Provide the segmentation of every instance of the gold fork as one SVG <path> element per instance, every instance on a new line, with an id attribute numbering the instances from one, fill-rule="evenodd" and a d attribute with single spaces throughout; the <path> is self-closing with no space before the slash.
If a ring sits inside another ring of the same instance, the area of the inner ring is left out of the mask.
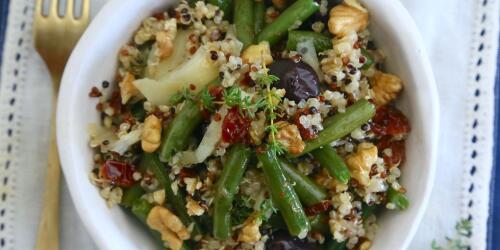
<path id="1" fill-rule="evenodd" d="M 36 4 L 34 16 L 33 30 L 34 44 L 36 49 L 48 67 L 53 84 L 50 145 L 49 149 L 47 174 L 45 180 L 45 188 L 43 196 L 43 205 L 36 245 L 37 250 L 59 250 L 59 200 L 60 174 L 60 165 L 57 151 L 55 127 L 55 109 L 57 102 L 57 95 L 64 67 L 71 52 L 79 38 L 83 33 L 89 22 L 90 17 L 89 0 L 82 0 L 82 13 L 80 18 L 76 19 L 74 13 L 74 0 L 66 0 L 66 10 L 64 16 L 59 16 L 58 12 L 59 0 L 51 0 L 49 11 L 48 15 L 44 15 L 42 10 L 43 0 L 36 0 Z"/>

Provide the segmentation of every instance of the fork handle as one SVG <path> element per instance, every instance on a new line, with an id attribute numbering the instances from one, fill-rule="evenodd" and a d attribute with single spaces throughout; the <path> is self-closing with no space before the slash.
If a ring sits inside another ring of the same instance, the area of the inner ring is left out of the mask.
<path id="1" fill-rule="evenodd" d="M 47 174 L 45 178 L 45 187 L 43 197 L 43 205 L 36 243 L 36 250 L 59 250 L 59 205 L 60 179 L 61 171 L 56 142 L 55 109 L 57 101 L 57 97 L 53 97 L 51 118 L 50 145 L 48 156 L 48 163 Z"/>

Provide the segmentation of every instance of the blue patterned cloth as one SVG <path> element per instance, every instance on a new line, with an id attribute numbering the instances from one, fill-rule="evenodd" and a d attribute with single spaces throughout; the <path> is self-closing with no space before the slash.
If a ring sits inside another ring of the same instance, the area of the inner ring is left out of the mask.
<path id="1" fill-rule="evenodd" d="M 1 0 L 0 3 L 0 68 L 2 64 L 3 49 L 5 34 L 7 23 L 7 19 L 9 8 L 9 0 Z"/>

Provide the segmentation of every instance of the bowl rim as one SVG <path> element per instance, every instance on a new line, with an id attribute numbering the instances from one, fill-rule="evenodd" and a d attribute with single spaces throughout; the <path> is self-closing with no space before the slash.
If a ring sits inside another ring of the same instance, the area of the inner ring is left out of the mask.
<path id="1" fill-rule="evenodd" d="M 119 8 L 127 8 L 127 3 L 135 0 L 110 0 L 102 8 L 91 23 L 78 43 L 68 61 L 62 80 L 58 98 L 56 128 L 57 126 L 57 144 L 66 146 L 58 146 L 61 165 L 70 193 L 72 200 L 85 227 L 99 248 L 106 249 L 112 249 L 117 246 L 111 245 L 106 236 L 96 230 L 97 221 L 89 216 L 91 205 L 86 202 L 82 194 L 74 183 L 78 183 L 78 179 L 83 177 L 73 173 L 75 150 L 70 149 L 75 146 L 71 143 L 69 126 L 64 117 L 72 111 L 73 107 L 65 104 L 70 102 L 74 82 L 79 82 L 76 78 L 82 70 L 82 66 L 85 61 L 85 54 L 92 49 L 90 46 L 92 38 L 102 29 L 103 23 L 107 23 L 110 15 L 119 15 Z M 430 165 L 423 194 L 423 198 L 409 231 L 402 243 L 403 250 L 408 247 L 415 234 L 427 208 L 434 182 L 436 167 L 439 121 L 439 106 L 437 90 L 433 72 L 423 42 L 416 25 L 408 12 L 400 1 L 386 0 L 361 0 L 361 2 L 374 1 L 381 5 L 392 9 L 396 16 L 395 20 L 399 20 L 403 24 L 396 24 L 396 26 L 404 24 L 406 40 L 411 42 L 411 46 L 419 53 L 414 53 L 417 69 L 410 69 L 424 73 L 420 76 L 425 80 L 426 86 L 429 90 L 427 103 L 433 108 L 429 110 L 428 116 L 432 131 L 429 131 L 431 140 L 429 154 L 429 161 Z"/>

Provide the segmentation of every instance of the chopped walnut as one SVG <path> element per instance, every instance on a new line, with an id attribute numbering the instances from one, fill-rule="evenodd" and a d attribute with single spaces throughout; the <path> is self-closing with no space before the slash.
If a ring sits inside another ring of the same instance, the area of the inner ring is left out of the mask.
<path id="1" fill-rule="evenodd" d="M 374 75 L 370 79 L 372 86 L 373 95 L 375 102 L 376 106 L 382 106 L 390 102 L 395 99 L 398 94 L 403 88 L 401 79 L 394 75 L 380 72 L 381 71 L 376 71 Z"/>
<path id="2" fill-rule="evenodd" d="M 261 63 L 262 61 L 267 65 L 271 64 L 273 61 L 273 56 L 272 58 L 269 42 L 265 41 L 263 41 L 256 45 L 251 45 L 246 48 L 243 52 L 241 57 L 245 63 L 250 64 Z"/>
<path id="3" fill-rule="evenodd" d="M 150 153 L 153 152 L 160 146 L 161 142 L 162 121 L 154 115 L 150 115 L 145 119 L 144 124 L 144 128 L 142 132 L 141 141 L 141 145 L 143 150 Z"/>
<path id="4" fill-rule="evenodd" d="M 135 96 L 139 93 L 138 89 L 134 86 L 133 82 L 135 81 L 135 78 L 133 74 L 129 72 L 127 72 L 125 76 L 121 82 L 119 84 L 122 104 L 126 104 L 131 97 Z"/>
<path id="5" fill-rule="evenodd" d="M 180 219 L 168 209 L 162 206 L 155 206 L 148 215 L 147 220 L 147 225 L 152 229 L 157 231 L 161 233 L 162 240 L 168 242 L 170 249 L 177 250 L 181 249 L 184 240 L 190 239 L 190 234 L 188 230 L 182 223 Z"/>
<path id="6" fill-rule="evenodd" d="M 191 216 L 201 216 L 205 211 L 203 207 L 201 206 L 200 206 L 199 202 L 195 200 L 188 196 L 186 199 L 187 199 L 186 207 L 187 211 L 187 213 Z"/>
<path id="7" fill-rule="evenodd" d="M 305 144 L 301 137 L 300 132 L 298 128 L 295 124 L 291 124 L 287 122 L 277 122 L 276 125 L 278 129 L 278 133 L 276 135 L 276 140 L 280 143 L 292 154 L 298 154 L 302 152 L 305 148 Z"/>
<path id="8" fill-rule="evenodd" d="M 337 36 L 344 36 L 352 31 L 356 32 L 360 32 L 365 30 L 368 24 L 369 20 L 368 12 L 356 1 L 345 1 L 345 2 L 335 7 L 330 10 L 330 16 L 328 21 L 328 25 L 329 31 L 333 34 Z"/>
<path id="9" fill-rule="evenodd" d="M 252 143 L 256 145 L 260 145 L 265 135 L 266 119 L 264 112 L 259 112 L 257 115 L 257 120 L 252 121 L 251 124 L 250 128 L 250 132 L 249 132 Z"/>
<path id="10" fill-rule="evenodd" d="M 173 41 L 175 38 L 177 31 L 177 26 L 176 19 L 173 18 L 166 20 L 164 24 L 164 30 L 157 32 L 156 35 L 157 49 L 156 54 L 159 58 L 161 60 L 169 57 L 171 54 L 173 50 Z"/>
<path id="11" fill-rule="evenodd" d="M 369 184 L 370 174 L 371 167 L 376 163 L 378 156 L 378 151 L 376 146 L 371 143 L 363 143 L 359 144 L 355 153 L 353 153 L 346 157 L 346 163 L 351 171 L 353 178 L 357 181 L 362 185 L 365 186 Z"/>
<path id="12" fill-rule="evenodd" d="M 259 214 L 253 214 L 247 218 L 243 224 L 243 226 L 239 233 L 238 237 L 238 241 L 248 243 L 255 243 L 261 238 L 261 234 L 259 228 L 262 223 L 262 221 L 258 215 Z"/>

